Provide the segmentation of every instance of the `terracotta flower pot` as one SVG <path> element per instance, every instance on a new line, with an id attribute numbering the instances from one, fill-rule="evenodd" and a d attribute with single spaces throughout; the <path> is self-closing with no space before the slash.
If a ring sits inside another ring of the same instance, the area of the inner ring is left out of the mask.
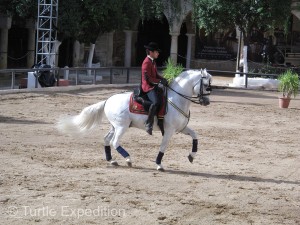
<path id="1" fill-rule="evenodd" d="M 279 100 L 279 107 L 282 108 L 288 108 L 289 104 L 291 99 L 289 98 L 280 97 Z"/>

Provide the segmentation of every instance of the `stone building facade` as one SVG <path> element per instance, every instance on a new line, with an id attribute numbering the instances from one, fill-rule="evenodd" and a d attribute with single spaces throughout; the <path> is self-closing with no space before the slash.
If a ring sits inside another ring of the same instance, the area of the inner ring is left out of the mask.
<path id="1" fill-rule="evenodd" d="M 170 57 L 176 62 L 180 63 L 187 68 L 201 68 L 225 70 L 234 70 L 236 62 L 229 59 L 236 58 L 238 33 L 230 40 L 226 42 L 226 46 L 220 46 L 219 41 L 224 33 L 218 32 L 207 37 L 203 34 L 203 30 L 198 30 L 192 20 L 192 6 L 188 0 L 179 0 L 181 4 L 180 11 L 175 13 L 168 5 L 171 1 L 165 1 L 166 7 L 162 20 L 141 21 L 138 18 L 131 28 L 126 30 L 107 33 L 99 37 L 96 42 L 95 49 L 95 53 L 93 62 L 99 64 L 103 67 L 117 66 L 134 67 L 139 67 L 146 54 L 143 46 L 152 41 L 157 42 L 162 50 L 162 52 L 157 62 L 159 66 L 163 66 L 165 61 Z M 34 60 L 35 36 L 35 25 L 34 21 L 26 21 L 22 27 L 18 27 L 8 18 L 0 16 L 0 69 L 22 67 L 30 68 L 33 64 Z M 87 54 L 89 46 L 85 46 L 71 40 L 64 40 L 60 47 L 58 55 L 57 66 L 61 67 L 68 66 L 84 66 L 87 61 Z M 300 12 L 296 10 L 292 10 L 294 21 L 293 30 L 296 32 L 300 31 Z M 14 36 L 19 38 L 16 43 L 12 43 Z M 300 53 L 300 49 L 295 45 L 294 50 Z M 19 55 L 15 53 L 16 48 L 20 51 Z M 16 63 L 18 58 L 21 58 L 21 63 Z M 202 52 L 198 51 L 201 46 Z M 22 37 L 17 36 L 22 34 Z"/>

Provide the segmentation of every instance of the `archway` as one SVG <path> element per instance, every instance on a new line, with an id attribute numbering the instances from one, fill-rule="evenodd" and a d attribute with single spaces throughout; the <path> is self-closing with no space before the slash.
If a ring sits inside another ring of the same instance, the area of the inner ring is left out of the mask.
<path id="1" fill-rule="evenodd" d="M 60 67 L 66 67 L 64 66 L 72 67 L 73 65 L 73 60 L 72 56 L 73 52 L 73 44 L 74 40 L 72 38 L 68 38 L 68 39 L 63 40 L 59 48 L 59 52 L 58 65 Z"/>
<path id="2" fill-rule="evenodd" d="M 12 26 L 8 33 L 8 51 L 7 68 L 22 68 L 26 67 L 27 58 L 26 57 L 27 54 L 32 54 L 32 52 L 28 52 L 27 46 L 28 40 L 28 30 L 20 25 L 17 24 Z"/>
<path id="3" fill-rule="evenodd" d="M 170 55 L 170 50 L 171 38 L 169 34 L 169 25 L 167 20 L 165 16 L 163 16 L 162 20 L 154 20 L 140 21 L 138 26 L 138 30 L 136 46 L 137 56 L 136 60 L 136 64 L 139 66 L 141 65 L 146 55 L 145 48 L 144 50 L 144 45 L 147 45 L 149 42 L 154 41 L 152 42 L 157 42 L 160 47 L 162 51 L 159 57 L 156 61 L 158 66 L 163 66 L 164 64 L 167 60 Z"/>

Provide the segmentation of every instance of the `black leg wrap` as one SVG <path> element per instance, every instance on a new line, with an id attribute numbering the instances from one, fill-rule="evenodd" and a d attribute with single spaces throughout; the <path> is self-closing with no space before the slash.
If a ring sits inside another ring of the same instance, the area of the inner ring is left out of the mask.
<path id="1" fill-rule="evenodd" d="M 156 160 L 156 164 L 161 164 L 162 159 L 164 155 L 164 153 L 160 152 L 159 152 L 157 157 Z"/>
<path id="2" fill-rule="evenodd" d="M 198 146 L 198 140 L 197 139 L 193 139 L 192 153 L 193 152 L 197 152 Z"/>
<path id="3" fill-rule="evenodd" d="M 105 146 L 105 150 L 106 160 L 109 161 L 112 159 L 111 152 L 111 147 L 109 146 Z"/>
<path id="4" fill-rule="evenodd" d="M 158 119 L 158 123 L 157 123 L 161 131 L 162 135 L 163 137 L 164 135 L 164 122 L 163 124 L 164 120 L 162 119 Z"/>

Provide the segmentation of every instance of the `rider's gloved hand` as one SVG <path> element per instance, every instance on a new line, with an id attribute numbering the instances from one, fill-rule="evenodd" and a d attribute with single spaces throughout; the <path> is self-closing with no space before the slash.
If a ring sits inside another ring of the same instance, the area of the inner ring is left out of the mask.
<path id="1" fill-rule="evenodd" d="M 165 86 L 169 85 L 168 84 L 168 83 L 167 79 L 163 78 L 160 80 L 160 83 Z"/>
<path id="2" fill-rule="evenodd" d="M 163 89 L 164 87 L 165 86 L 161 83 L 158 83 L 158 88 Z"/>

